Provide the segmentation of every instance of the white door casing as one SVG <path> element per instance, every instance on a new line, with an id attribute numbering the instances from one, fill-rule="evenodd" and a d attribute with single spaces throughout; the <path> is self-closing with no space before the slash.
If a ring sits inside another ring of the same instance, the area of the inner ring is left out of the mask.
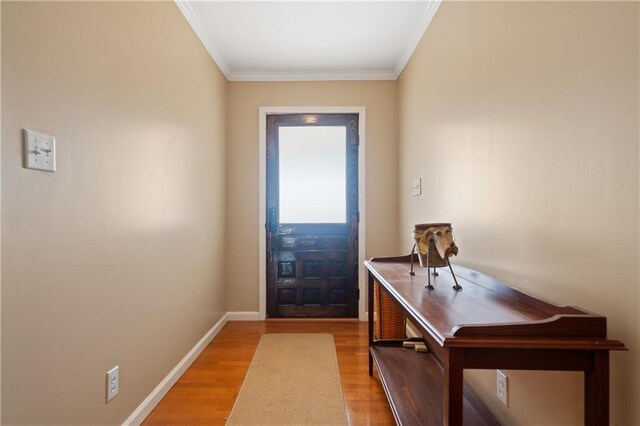
<path id="1" fill-rule="evenodd" d="M 358 164 L 358 184 L 360 221 L 358 227 L 359 238 L 358 243 L 358 285 L 360 296 L 358 303 L 358 314 L 361 321 L 367 321 L 365 297 L 366 290 L 366 271 L 363 264 L 365 258 L 366 222 L 365 199 L 365 168 L 366 150 L 365 146 L 366 110 L 364 106 L 354 107 L 284 107 L 267 106 L 259 108 L 259 207 L 258 224 L 259 246 L 259 316 L 260 320 L 266 319 L 266 233 L 265 225 L 266 221 L 266 116 L 272 114 L 312 114 L 333 113 L 338 114 L 351 113 L 359 115 L 359 141 Z"/>

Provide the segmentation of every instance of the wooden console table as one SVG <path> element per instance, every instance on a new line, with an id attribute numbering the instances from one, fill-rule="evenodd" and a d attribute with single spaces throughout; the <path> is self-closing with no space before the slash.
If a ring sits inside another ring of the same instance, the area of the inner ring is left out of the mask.
<path id="1" fill-rule="evenodd" d="M 440 267 L 434 290 L 426 290 L 427 269 L 418 267 L 413 278 L 409 273 L 410 256 L 374 258 L 364 263 L 368 269 L 369 351 L 369 375 L 375 363 L 396 421 L 399 425 L 457 425 L 468 424 L 499 424 L 476 396 L 463 382 L 463 369 L 507 369 L 583 371 L 585 375 L 584 386 L 584 419 L 586 425 L 607 425 L 609 421 L 609 350 L 626 350 L 624 343 L 606 338 L 606 318 L 574 307 L 561 307 L 540 300 L 507 286 L 496 279 L 464 267 L 454 266 L 454 270 L 463 290 L 453 291 L 453 278 L 448 270 Z M 379 283 L 381 291 L 385 291 L 423 335 L 430 353 L 419 353 L 402 347 L 401 341 L 375 340 L 373 332 L 374 312 L 373 285 Z"/>

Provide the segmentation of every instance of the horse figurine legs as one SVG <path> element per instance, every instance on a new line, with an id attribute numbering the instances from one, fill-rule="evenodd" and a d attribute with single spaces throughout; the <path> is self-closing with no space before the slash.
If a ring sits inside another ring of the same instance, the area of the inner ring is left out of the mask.
<path id="1" fill-rule="evenodd" d="M 457 291 L 462 290 L 462 287 L 458 284 L 456 276 L 453 271 L 452 267 L 450 263 L 449 258 L 447 258 L 447 263 L 450 269 L 452 276 L 454 280 L 455 284 L 453 287 L 453 289 Z"/>
<path id="2" fill-rule="evenodd" d="M 434 288 L 431 283 L 431 275 L 429 271 L 429 252 L 428 250 L 426 254 L 427 256 L 427 274 L 428 282 L 426 288 L 430 290 L 433 290 Z"/>
<path id="3" fill-rule="evenodd" d="M 411 251 L 410 260 L 411 267 L 410 270 L 410 274 L 411 276 L 415 276 L 414 267 L 414 254 L 416 247 L 417 243 L 415 243 Z"/>

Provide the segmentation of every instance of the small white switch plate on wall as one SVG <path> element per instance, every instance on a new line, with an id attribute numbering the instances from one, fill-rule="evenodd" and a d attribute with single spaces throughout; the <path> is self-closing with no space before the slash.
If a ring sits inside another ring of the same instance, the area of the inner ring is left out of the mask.
<path id="1" fill-rule="evenodd" d="M 24 167 L 37 170 L 55 172 L 56 168 L 55 138 L 53 136 L 27 129 L 23 129 L 23 149 Z"/>
<path id="2" fill-rule="evenodd" d="M 418 196 L 422 194 L 422 191 L 421 178 L 416 178 L 418 179 L 414 179 L 412 183 L 412 196 Z"/>
<path id="3" fill-rule="evenodd" d="M 497 369 L 497 397 L 504 405 L 508 407 L 508 377 L 501 371 Z"/>
<path id="4" fill-rule="evenodd" d="M 119 366 L 116 366 L 107 372 L 106 395 L 106 401 L 108 402 L 114 398 L 118 394 L 119 390 Z"/>

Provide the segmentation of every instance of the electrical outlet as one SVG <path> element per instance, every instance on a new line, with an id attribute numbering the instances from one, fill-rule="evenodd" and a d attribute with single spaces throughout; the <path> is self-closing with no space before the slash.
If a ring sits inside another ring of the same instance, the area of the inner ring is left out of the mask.
<path id="1" fill-rule="evenodd" d="M 508 407 L 508 377 L 501 371 L 497 369 L 497 397 L 504 405 Z"/>
<path id="2" fill-rule="evenodd" d="M 106 401 L 108 402 L 114 398 L 118 394 L 119 390 L 119 366 L 116 366 L 107 372 L 106 393 Z"/>
<path id="3" fill-rule="evenodd" d="M 23 166 L 26 168 L 44 171 L 55 172 L 56 168 L 56 162 L 55 139 L 53 136 L 27 129 L 23 129 L 23 152 L 24 162 Z"/>

